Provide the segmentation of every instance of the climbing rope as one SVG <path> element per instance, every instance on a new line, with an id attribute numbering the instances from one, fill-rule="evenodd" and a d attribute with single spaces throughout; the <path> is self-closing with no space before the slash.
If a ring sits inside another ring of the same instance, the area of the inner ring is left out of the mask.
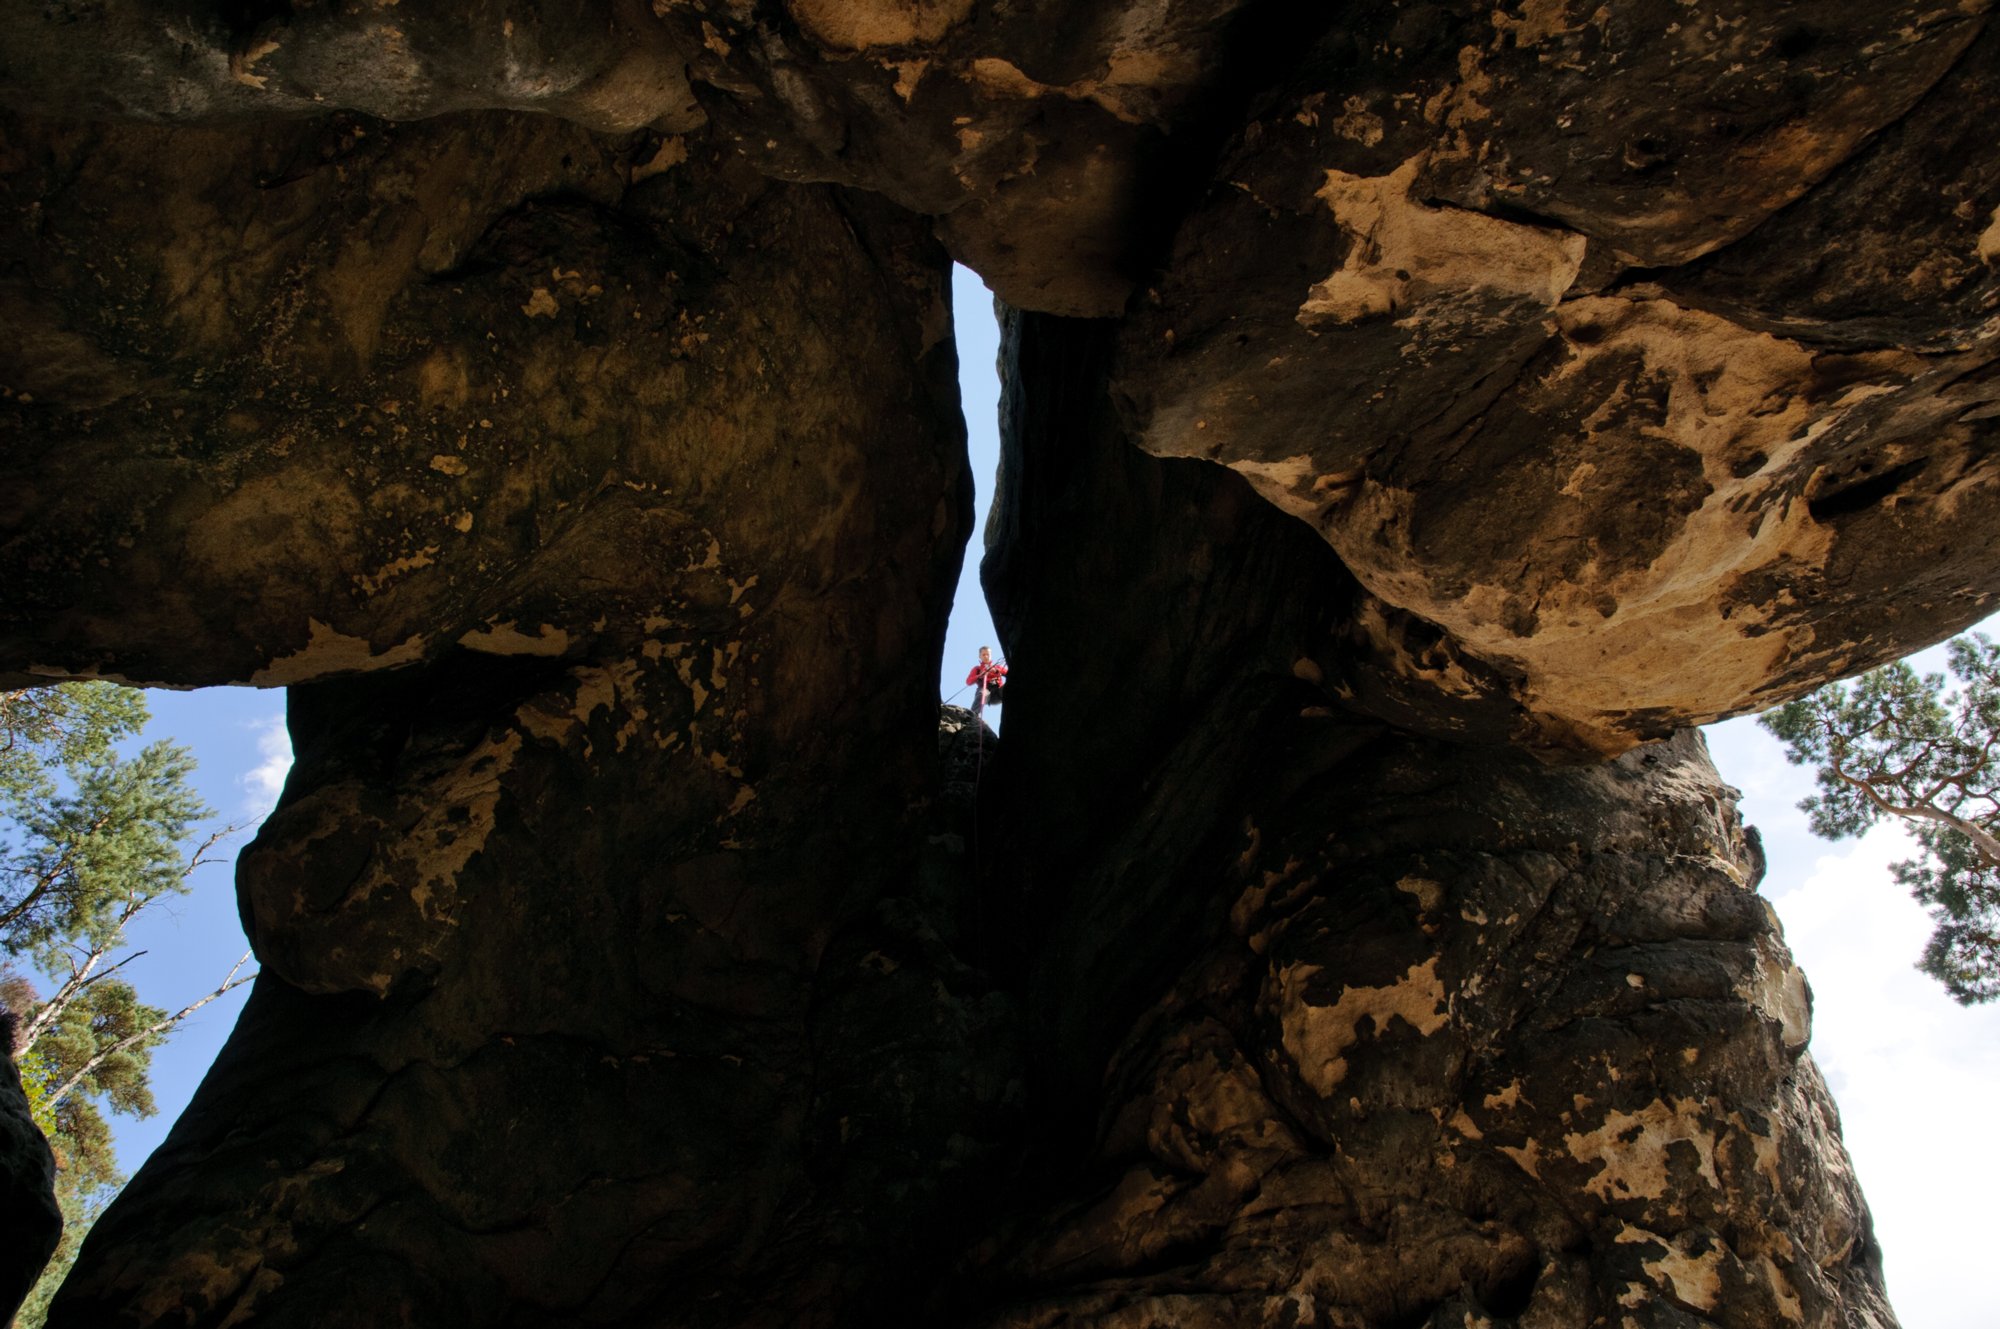
<path id="1" fill-rule="evenodd" d="M 968 844 L 971 874 L 976 882 L 981 874 L 980 840 L 980 808 L 983 779 L 985 722 L 984 713 L 988 700 L 985 674 L 981 674 L 978 682 L 965 685 L 945 699 L 943 704 L 952 705 L 967 694 L 978 691 L 971 711 L 978 730 L 975 740 L 974 792 L 972 802 Z M 973 897 L 974 916 L 969 925 L 975 933 L 982 930 L 981 919 L 984 913 L 983 892 L 975 890 Z M 992 662 L 1004 666 L 1005 658 Z"/>
<path id="2" fill-rule="evenodd" d="M 977 871 L 978 853 L 979 795 L 983 778 L 984 734 L 986 729 L 983 714 L 988 703 L 986 677 L 983 673 L 979 682 L 966 685 L 945 699 L 944 704 L 950 705 L 969 692 L 979 691 L 972 709 L 977 730 L 975 737 L 975 767 L 971 853 L 975 872 Z M 1005 658 L 993 662 L 1003 667 L 1006 663 Z"/>

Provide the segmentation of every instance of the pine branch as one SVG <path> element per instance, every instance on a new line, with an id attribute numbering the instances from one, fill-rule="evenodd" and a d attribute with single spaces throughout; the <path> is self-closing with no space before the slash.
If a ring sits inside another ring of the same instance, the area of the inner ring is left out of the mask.
<path id="1" fill-rule="evenodd" d="M 101 973 L 93 973 L 106 956 L 120 944 L 125 928 L 134 917 L 158 899 L 161 891 L 130 897 L 102 941 L 83 955 L 82 963 L 70 962 L 71 975 L 40 1008 L 17 1037 L 17 1055 L 26 1051 L 57 1020 L 88 986 L 107 977 L 147 952 L 140 951 L 125 957 Z M 240 828 L 232 824 L 210 833 L 189 856 L 181 874 L 184 880 L 200 867 L 220 860 L 210 855 L 217 845 Z"/>
<path id="2" fill-rule="evenodd" d="M 207 1004 L 255 978 L 256 972 L 237 979 L 236 974 L 251 957 L 251 952 L 246 952 L 232 967 L 221 986 L 172 1014 L 102 1049 L 47 1095 L 46 1104 L 52 1107 L 100 1065 L 111 1057 L 172 1027 Z"/>
<path id="3" fill-rule="evenodd" d="M 52 867 L 37 877 L 35 885 L 21 901 L 0 912 L 0 929 L 6 928 L 25 915 L 36 902 L 49 892 L 69 869 L 80 842 L 99 833 L 111 819 L 112 813 L 107 811 L 89 826 L 82 837 L 65 845 L 62 855 Z"/>
<path id="4" fill-rule="evenodd" d="M 37 1011 L 34 1017 L 23 1025 L 17 1039 L 16 1056 L 24 1053 L 62 1014 L 87 987 L 111 976 L 125 965 L 147 953 L 142 950 L 125 957 L 101 972 L 92 972 L 109 950 L 108 946 L 88 954 L 81 968 L 73 964 L 71 976 Z"/>
<path id="5" fill-rule="evenodd" d="M 189 857 L 181 875 L 184 880 L 201 867 L 224 861 L 221 856 L 212 856 L 211 851 L 224 840 L 240 832 L 244 827 L 236 823 L 229 823 L 210 833 Z"/>
<path id="6" fill-rule="evenodd" d="M 1983 859 L 1995 867 L 2000 867 L 2000 839 L 1975 822 L 1927 804 L 1897 804 L 1886 799 L 1867 779 L 1850 775 L 1838 767 L 1832 767 L 1832 772 L 1838 779 L 1859 790 L 1879 812 L 1906 819 L 1920 819 L 1942 824 L 1965 835 Z"/>

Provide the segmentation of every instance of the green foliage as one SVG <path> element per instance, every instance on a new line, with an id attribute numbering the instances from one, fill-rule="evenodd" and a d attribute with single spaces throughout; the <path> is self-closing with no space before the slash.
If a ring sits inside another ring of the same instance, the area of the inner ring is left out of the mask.
<path id="1" fill-rule="evenodd" d="M 152 742 L 130 757 L 119 754 L 118 745 L 138 735 L 148 717 L 141 694 L 109 684 L 66 684 L 0 694 L 0 959 L 23 967 L 0 971 L 0 1001 L 18 1015 L 28 1045 L 17 1059 L 34 1117 L 49 1141 L 57 1163 L 57 1198 L 67 1221 L 61 1246 L 21 1312 L 19 1324 L 38 1326 L 90 1223 L 122 1185 L 106 1111 L 144 1117 L 157 1111 L 149 1084 L 151 1055 L 179 1017 L 144 1002 L 110 958 L 132 918 L 159 899 L 186 892 L 191 866 L 204 860 L 186 844 L 197 822 L 211 814 L 188 784 L 195 764 L 187 751 L 168 742 Z M 37 971 L 54 981 L 46 997 L 30 975 Z"/>
<path id="2" fill-rule="evenodd" d="M 113 743 L 136 732 L 147 718 L 142 698 L 113 685 L 88 683 L 0 695 L 0 753 L 0 817 L 12 833 L 0 841 L 0 950 L 52 970 L 72 946 L 98 947 L 121 927 L 126 902 L 186 890 L 186 862 L 182 845 L 197 821 L 212 814 L 188 784 L 195 764 L 186 749 L 156 741 L 131 758 L 120 757 Z M 60 694 L 52 699 L 35 699 L 38 692 Z"/>
<path id="3" fill-rule="evenodd" d="M 1765 714 L 1760 723 L 1787 744 L 1788 760 L 1817 768 L 1818 793 L 1800 803 L 1815 833 L 1831 840 L 1860 834 L 1888 817 L 1907 821 L 1923 852 L 1895 866 L 1896 879 L 1928 907 L 1935 929 L 1919 964 L 1964 1005 L 2000 998 L 2000 742 L 2000 647 L 1976 633 L 1947 644 L 1948 674 L 1919 675 L 1905 663 L 1895 663 L 1851 681 L 1828 686 Z"/>
<path id="4" fill-rule="evenodd" d="M 109 978 L 82 988 L 38 1037 L 33 1049 L 53 1076 L 52 1085 L 61 1085 L 82 1071 L 77 1090 L 103 1098 L 112 1111 L 140 1117 L 151 1116 L 157 1110 L 147 1080 L 152 1052 L 164 1035 L 147 1032 L 165 1018 L 167 1011 L 141 1002 L 132 986 L 121 979 Z"/>
<path id="5" fill-rule="evenodd" d="M 1969 837 L 1940 827 L 1917 826 L 1913 833 L 1926 851 L 1921 857 L 1893 865 L 1897 880 L 1930 908 L 1934 926 L 1919 967 L 1939 980 L 1963 1004 L 1975 1004 L 2000 998 L 2000 876 L 1994 861 L 1978 853 Z"/>
<path id="6" fill-rule="evenodd" d="M 53 1092 L 86 1067 L 102 1049 L 158 1025 L 166 1012 L 139 1002 L 130 985 L 114 979 L 86 986 L 62 1011 L 17 1063 L 35 1121 L 43 1130 L 56 1160 L 55 1195 L 65 1223 L 59 1245 L 17 1315 L 19 1329 L 41 1329 L 51 1300 L 73 1264 L 85 1233 L 127 1180 L 118 1166 L 111 1129 L 102 1109 L 89 1095 L 99 1095 L 110 1110 L 145 1117 L 157 1111 L 147 1081 L 151 1051 L 165 1035 L 153 1032 L 84 1072 L 75 1090 L 52 1102 Z M 0 994 L 23 1016 L 30 1017 L 42 1008 L 39 1000 L 17 975 L 0 980 Z"/>
<path id="7" fill-rule="evenodd" d="M 73 1071 L 94 1041 L 87 1027 L 108 1013 L 113 1021 L 142 1018 L 146 1008 L 128 995 L 93 1004 L 94 1015 L 69 1007 L 54 1024 L 55 1036 L 41 1038 L 16 1061 L 34 1120 L 48 1140 L 57 1165 L 54 1193 L 65 1222 L 60 1243 L 16 1317 L 18 1329 L 41 1329 L 51 1299 L 73 1263 L 84 1234 L 126 1180 L 118 1168 L 110 1128 L 99 1108 L 82 1092 L 73 1092 L 52 1103 L 51 1094 Z M 144 1080 L 145 1062 L 128 1063 L 111 1077 L 120 1092 L 108 1095 L 112 1103 L 143 1104 L 142 1116 L 154 1111 Z M 0 975 L 0 1001 L 24 1018 L 32 1015 L 42 1004 L 32 985 L 15 973 Z M 97 1077 L 88 1075 L 79 1087 L 92 1086 Z"/>
<path id="8" fill-rule="evenodd" d="M 148 717 L 142 693 L 108 684 L 71 683 L 0 693 L 0 795 L 16 805 L 31 804 L 54 794 L 53 772 L 102 760 L 116 742 L 139 733 Z"/>
<path id="9" fill-rule="evenodd" d="M 52 1092 L 58 1081 L 46 1057 L 38 1049 L 29 1049 L 17 1062 L 17 1068 L 33 1122 L 45 1137 L 52 1137 L 57 1129 L 54 1107 L 51 1101 Z"/>

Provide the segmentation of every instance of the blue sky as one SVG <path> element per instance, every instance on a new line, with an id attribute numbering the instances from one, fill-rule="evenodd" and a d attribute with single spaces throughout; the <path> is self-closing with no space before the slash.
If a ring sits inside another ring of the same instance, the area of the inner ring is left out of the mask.
<path id="1" fill-rule="evenodd" d="M 227 845 L 229 861 L 205 867 L 195 875 L 189 894 L 147 911 L 127 930 L 130 946 L 148 952 L 124 970 L 145 1001 L 173 1011 L 214 990 L 247 947 L 240 924 L 233 885 L 233 858 L 274 802 L 291 753 L 284 729 L 284 693 L 276 690 L 214 688 L 191 692 L 148 691 L 147 700 L 152 716 L 145 737 L 170 737 L 193 750 L 198 763 L 193 782 L 220 822 L 244 827 Z M 245 985 L 191 1014 L 154 1057 L 153 1085 L 160 1113 L 150 1119 L 110 1116 L 122 1165 L 129 1173 L 156 1147 L 221 1047 L 250 989 Z"/>
<path id="2" fill-rule="evenodd" d="M 1890 826 L 1857 841 L 1830 844 L 1811 836 L 1795 803 L 1811 791 L 1810 773 L 1787 765 L 1777 742 L 1746 718 L 1710 728 L 1710 744 L 1724 778 L 1742 789 L 1745 817 L 1761 828 L 1771 865 L 1762 893 L 1774 903 L 1815 993 L 1814 1051 L 1839 1102 L 1856 1167 L 1875 1212 L 1891 1293 L 1906 1329 L 1985 1329 L 1991 1321 L 1985 1263 L 1991 1222 L 1986 1197 L 2000 1192 L 2000 1159 L 1975 1128 L 2000 1094 L 2000 1005 L 1966 1011 L 1913 967 L 1929 926 L 1922 909 L 1893 885 L 1886 865 L 1910 852 L 1907 838 Z M 272 806 L 289 759 L 281 691 L 214 689 L 191 693 L 151 692 L 152 736 L 174 736 L 198 757 L 197 786 L 225 820 L 251 824 Z M 132 943 L 150 952 L 128 970 L 147 1000 L 173 1009 L 213 989 L 245 947 L 236 912 L 230 865 L 206 868 L 190 895 L 134 931 Z M 121 1160 L 132 1171 L 160 1141 L 225 1039 L 247 990 L 239 990 L 196 1013 L 155 1056 L 154 1084 L 161 1115 L 144 1121 L 112 1117 Z M 987 292 L 974 275 L 956 270 L 961 382 L 981 527 L 998 467 L 996 333 Z M 981 534 L 976 526 L 958 589 L 940 676 L 940 696 L 958 692 L 981 644 L 998 644 L 977 583 Z M 1920 668 L 1942 668 L 1941 650 L 1918 657 Z"/>
<path id="3" fill-rule="evenodd" d="M 1774 905 L 1815 997 L 1812 1051 L 1835 1097 L 1850 1155 L 1873 1212 L 1890 1296 L 1905 1329 L 1989 1329 L 1994 1322 L 1989 1272 L 1992 1194 L 2000 1193 L 2000 1160 L 1980 1128 L 2000 1094 L 2000 1003 L 1970 1009 L 1959 1006 L 1915 966 L 1931 927 L 1924 909 L 1891 879 L 1890 864 L 1914 854 L 1914 842 L 1898 825 L 1881 825 L 1859 840 L 1828 842 L 1812 836 L 1796 803 L 1814 791 L 1811 769 L 1788 765 L 1781 744 L 1747 716 L 1708 728 L 1711 753 L 1723 778 L 1740 789 L 1742 813 L 1762 834 L 1769 867 L 1760 891 Z M 1938 646 L 1911 658 L 1921 672 L 1943 671 L 1943 649 Z M 1997 617 L 1978 627 L 1990 635 L 2000 630 Z"/>
<path id="4" fill-rule="evenodd" d="M 940 678 L 940 696 L 948 698 L 965 691 L 964 678 L 976 662 L 980 645 L 992 645 L 996 658 L 1003 654 L 980 588 L 979 562 L 983 549 L 983 526 L 992 498 L 999 459 L 998 422 L 999 382 L 995 366 L 998 349 L 998 327 L 992 315 L 992 297 L 975 274 L 961 266 L 954 266 L 954 288 L 962 409 L 967 422 L 970 465 L 974 480 L 976 520 L 961 573 L 948 631 Z M 988 721 L 997 726 L 1004 707 L 994 710 Z M 969 697 L 959 695 L 958 704 L 969 705 Z"/>

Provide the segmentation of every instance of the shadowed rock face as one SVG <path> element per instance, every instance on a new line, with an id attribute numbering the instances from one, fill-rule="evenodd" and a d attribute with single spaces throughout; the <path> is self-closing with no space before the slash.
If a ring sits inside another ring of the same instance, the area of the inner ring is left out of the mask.
<path id="1" fill-rule="evenodd" d="M 1760 1325 L 1887 1325 L 1875 1250 L 1805 1043 L 1805 990 L 1755 895 L 1755 854 L 1685 726 L 1773 702 L 1962 628 L 1994 599 L 2000 164 L 1989 135 L 2000 40 L 1983 4 L 1367 4 L 730 0 L 564 6 L 406 0 L 397 5 L 28 7 L 0 20 L 0 678 L 288 686 L 298 768 L 238 873 L 264 977 L 197 1103 L 90 1238 L 52 1324 L 849 1324 Z M 977 267 L 1009 305 L 1006 475 L 984 569 L 1015 671 L 1004 751 L 940 771 L 931 681 L 968 508 L 943 277 L 947 252 Z"/>
<path id="2" fill-rule="evenodd" d="M 35 594 L 10 603 L 19 665 L 183 682 L 293 680 L 290 721 L 299 758 L 281 804 L 239 863 L 242 913 L 266 967 L 228 1059 L 103 1235 L 57 1315 L 97 1325 L 179 1317 L 327 1324 L 646 1320 L 663 1286 L 677 1286 L 716 1323 L 791 1322 L 880 1282 L 884 1252 L 848 1253 L 845 1232 L 889 1235 L 870 1207 L 886 1193 L 905 1198 L 901 1243 L 923 1249 L 950 1228 L 935 1210 L 944 1141 L 968 1173 L 1012 1070 L 976 982 L 960 1029 L 881 1027 L 879 991 L 943 990 L 970 980 L 887 903 L 921 893 L 937 641 L 968 518 L 942 256 L 916 219 L 830 188 L 781 185 L 703 157 L 650 177 L 561 122 L 497 115 L 413 125 L 198 132 L 173 170 L 155 129 L 82 127 L 37 161 L 59 175 L 63 150 L 152 175 L 161 214 L 213 221 L 216 196 L 242 199 L 241 232 L 294 246 L 177 286 L 158 248 L 125 253 L 86 224 L 104 194 L 39 186 L 75 211 L 32 237 L 82 271 L 130 262 L 128 287 L 81 281 L 66 317 L 98 319 L 103 357 L 15 404 L 22 519 L 7 552 Z M 456 192 L 450 172 L 521 151 L 551 173 L 485 199 Z M 427 188 L 438 212 L 383 210 L 383 198 Z M 290 160 L 301 199 L 256 171 Z M 170 349 L 141 340 L 151 326 L 194 329 Z M 128 291 L 159 300 L 123 319 Z"/>
<path id="3" fill-rule="evenodd" d="M 492 114 L 395 126 L 336 118 L 237 131 L 11 123 L 9 244 L 18 266 L 6 298 L 18 346 L 8 411 L 10 477 L 6 632 L 10 666 L 180 684 L 280 684 L 433 660 L 454 649 L 508 658 L 607 658 L 649 639 L 682 642 L 683 664 L 715 692 L 708 655 L 758 615 L 810 615 L 809 605 L 868 596 L 846 569 L 871 559 L 944 564 L 939 538 L 959 525 L 954 397 L 938 256 L 911 220 L 874 226 L 875 200 L 776 186 L 707 150 L 661 167 L 649 142 L 603 140 L 551 119 Z M 869 609 L 921 620 L 936 591 L 927 584 Z M 147 199 L 147 243 L 134 244 L 124 199 Z M 810 697 L 789 677 L 773 695 Z"/>
<path id="4" fill-rule="evenodd" d="M 7 1216 L 10 1238 L 4 1257 L 0 1257 L 0 1314 L 10 1315 L 28 1294 L 58 1242 L 63 1224 L 53 1196 L 54 1164 L 51 1152 L 35 1123 L 13 1059 L 14 1021 L 10 1012 L 0 1013 L 0 1212 Z"/>
<path id="5" fill-rule="evenodd" d="M 974 1322 L 1010 1325 L 1746 1325 L 1892 1324 L 1866 1210 L 1840 1148 L 1834 1105 L 1807 1055 L 1811 997 L 1756 889 L 1763 857 L 1691 732 L 1593 767 L 1549 767 L 1518 751 L 1438 743 L 1331 703 L 1343 684 L 1316 667 L 1342 603 L 1313 592 L 1326 547 L 1214 467 L 1147 458 L 1115 441 L 1106 326 L 1013 314 L 1002 351 L 1017 386 L 1004 405 L 1007 478 L 985 574 L 1018 679 L 989 809 L 1004 880 L 1020 889 L 1028 1044 L 1046 1050 L 1030 1081 L 1051 1133 L 996 1233 L 961 1269 L 968 1302 L 1004 1308 Z M 1129 607 L 1110 611 L 1088 588 L 1134 570 L 1121 531 L 1144 528 L 1160 540 Z M 1078 761 L 1054 734 L 1080 734 Z"/>
<path id="6" fill-rule="evenodd" d="M 464 663 L 292 691 L 291 725 L 302 749 L 283 804 L 246 855 L 242 880 L 281 883 L 322 913 L 302 924 L 245 888 L 246 917 L 273 955 L 218 1066 L 126 1199 L 93 1230 L 89 1268 L 71 1279 L 52 1324 L 342 1324 L 823 1324 L 854 1303 L 896 1309 L 927 1292 L 899 1275 L 904 1258 L 941 1259 L 963 1238 L 970 1187 L 1010 1135 L 1009 1082 L 1018 1063 L 1011 1002 L 951 954 L 961 920 L 938 888 L 956 864 L 925 845 L 906 803 L 933 736 L 928 727 L 879 728 L 871 774 L 795 751 L 783 769 L 753 773 L 760 803 L 788 816 L 784 835 L 689 769 L 713 760 L 649 738 L 675 711 L 672 666 L 607 679 L 598 669 Z M 457 893 L 420 899 L 365 888 L 385 863 L 419 858 L 452 821 L 484 834 L 478 853 L 451 878 Z M 386 991 L 328 991 L 343 975 L 340 965 L 428 962 Z M 415 826 L 368 813 L 428 791 Z M 348 940 L 295 964 L 284 947 L 339 931 Z M 865 827 L 850 809 L 876 803 Z"/>
<path id="7" fill-rule="evenodd" d="M 984 1278 L 1013 1292 L 994 1324 L 1273 1324 L 1775 1325 L 1891 1322 L 1865 1207 L 1841 1156 L 1832 1099 L 1807 1057 L 1809 994 L 1780 941 L 1728 802 L 1693 735 L 1592 770 L 1553 772 L 1516 757 L 1499 765 L 1323 721 L 1273 759 L 1242 826 L 1240 855 L 1199 876 L 1209 933 L 1111 1057 L 1097 1135 L 1078 1176 L 1010 1225 Z"/>

